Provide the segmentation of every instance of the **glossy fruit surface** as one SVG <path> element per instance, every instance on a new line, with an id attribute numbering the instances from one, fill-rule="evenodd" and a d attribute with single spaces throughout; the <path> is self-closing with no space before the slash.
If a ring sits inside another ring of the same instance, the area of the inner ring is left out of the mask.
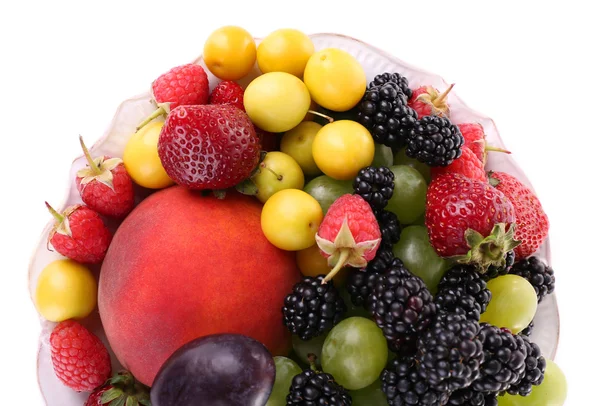
<path id="1" fill-rule="evenodd" d="M 259 165 L 259 171 L 252 179 L 258 189 L 257 199 L 264 203 L 275 193 L 281 190 L 288 189 L 301 189 L 304 185 L 304 175 L 298 163 L 290 156 L 282 152 L 277 151 L 273 151 L 267 153 L 264 159 Z"/>
<path id="2" fill-rule="evenodd" d="M 254 124 L 266 131 L 276 133 L 289 131 L 299 124 L 307 114 L 311 101 L 309 92 L 305 84 L 295 76 L 284 72 L 271 72 L 257 77 L 247 87 L 244 94 L 244 106 L 248 115 Z"/>
<path id="3" fill-rule="evenodd" d="M 531 393 L 525 397 L 507 394 L 498 397 L 498 406 L 563 406 L 566 400 L 568 391 L 568 387 L 566 378 L 564 374 L 557 364 L 546 357 L 546 368 L 543 382 L 538 386 L 533 386 Z"/>
<path id="4" fill-rule="evenodd" d="M 96 307 L 97 295 L 97 283 L 91 271 L 83 265 L 68 259 L 52 261 L 42 271 L 38 279 L 35 295 L 36 308 L 45 319 L 54 322 L 59 322 L 69 319 L 79 319 L 87 317 Z"/>
<path id="5" fill-rule="evenodd" d="M 313 179 L 305 185 L 304 190 L 316 199 L 322 208 L 324 215 L 331 205 L 336 199 L 345 194 L 353 193 L 352 180 L 337 180 L 325 175 L 323 175 Z"/>
<path id="6" fill-rule="evenodd" d="M 491 280 L 487 283 L 487 288 L 492 292 L 492 298 L 485 311 L 481 316 L 480 321 L 484 322 L 500 327 L 504 327 L 510 329 L 515 335 L 527 327 L 532 321 L 537 309 L 537 297 L 533 286 L 525 279 L 516 275 L 509 274 L 497 277 Z"/>
<path id="7" fill-rule="evenodd" d="M 369 386 L 377 380 L 387 361 L 388 349 L 386 340 L 382 332 L 372 320 L 360 317 L 352 317 L 342 321 L 331 330 L 324 343 L 322 353 L 322 360 L 323 371 L 332 374 L 340 385 L 350 390 L 357 390 Z"/>
<path id="8" fill-rule="evenodd" d="M 365 93 L 366 85 L 366 75 L 360 63 L 350 54 L 342 50 L 334 48 L 328 48 L 315 53 L 308 60 L 304 73 L 304 80 L 310 92 L 312 98 L 318 105 L 334 111 L 347 111 L 357 104 Z"/>
<path id="9" fill-rule="evenodd" d="M 316 362 L 317 366 L 321 366 L 321 357 L 322 353 L 323 345 L 327 336 L 328 335 L 324 334 L 323 335 L 313 338 L 307 341 L 302 340 L 296 335 L 292 336 L 292 343 L 294 352 L 298 358 L 300 362 L 305 365 L 309 365 L 309 354 L 313 354 L 317 356 Z"/>
<path id="10" fill-rule="evenodd" d="M 410 224 L 417 220 L 425 211 L 427 188 L 427 183 L 421 174 L 415 169 L 409 166 L 403 165 L 393 166 L 389 169 L 394 173 L 394 192 L 387 205 L 386 210 L 393 212 L 398 218 L 401 224 Z"/>
<path id="11" fill-rule="evenodd" d="M 268 199 L 263 207 L 261 215 L 261 225 L 263 233 L 272 244 L 281 249 L 291 251 L 295 251 L 307 248 L 315 244 L 315 236 L 323 218 L 323 213 L 319 204 L 314 198 L 304 191 L 295 189 L 285 189 L 276 193 Z"/>
<path id="12" fill-rule="evenodd" d="M 272 72 L 276 71 L 289 73 L 300 78 L 303 76 L 305 67 L 310 57 L 314 52 L 314 46 L 311 40 L 307 35 L 300 31 L 295 29 L 279 29 L 270 34 L 262 40 L 257 49 L 257 62 L 260 70 L 264 73 Z"/>
<path id="13" fill-rule="evenodd" d="M 408 157 L 405 152 L 404 148 L 395 154 L 393 161 L 394 165 L 406 165 L 412 167 L 420 172 L 423 176 L 427 183 L 429 183 L 431 179 L 431 171 L 429 166 L 417 160 L 418 159 Z"/>
<path id="14" fill-rule="evenodd" d="M 125 147 L 123 157 L 123 161 L 127 172 L 135 183 L 143 187 L 151 189 L 161 189 L 174 184 L 173 180 L 169 177 L 163 167 L 158 154 L 158 141 L 164 122 L 159 121 L 155 121 L 146 125 L 131 136 Z"/>
<path id="15" fill-rule="evenodd" d="M 286 399 L 294 376 L 301 373 L 302 370 L 295 361 L 285 357 L 277 356 L 274 359 L 276 371 L 276 377 L 271 394 L 265 406 L 286 406 Z"/>
<path id="16" fill-rule="evenodd" d="M 382 144 L 375 144 L 375 151 L 374 158 L 371 165 L 377 167 L 385 166 L 388 167 L 392 166 L 394 164 L 393 159 L 393 153 L 391 148 Z"/>
<path id="17" fill-rule="evenodd" d="M 204 48 L 203 58 L 208 68 L 214 75 L 223 80 L 239 80 L 248 74 L 254 65 L 256 60 L 256 45 L 254 40 L 250 33 L 240 27 L 234 26 L 226 26 L 218 29 L 211 34 L 205 43 Z"/>
<path id="18" fill-rule="evenodd" d="M 269 397 L 275 380 L 275 364 L 268 350 L 259 342 L 246 336 L 231 334 L 217 334 L 196 339 L 186 344 L 173 353 L 160 369 L 152 385 L 151 400 L 153 406 L 197 406 L 200 400 L 210 400 L 210 404 L 234 406 L 263 406 Z"/>
<path id="19" fill-rule="evenodd" d="M 350 392 L 352 399 L 352 406 L 388 406 L 387 398 L 381 389 L 381 382 L 378 378 L 374 383 L 367 387 L 362 389 Z"/>
<path id="20" fill-rule="evenodd" d="M 312 150 L 314 160 L 323 173 L 335 179 L 342 180 L 349 180 L 354 178 L 359 170 L 371 164 L 373 160 L 375 151 L 373 139 L 368 130 L 363 126 L 356 122 L 348 120 L 340 120 L 326 125 L 318 132 L 313 142 Z"/>
<path id="21" fill-rule="evenodd" d="M 313 157 L 312 146 L 317 133 L 323 127 L 319 124 L 311 121 L 302 121 L 299 125 L 288 131 L 282 136 L 280 147 L 281 151 L 293 157 L 300 166 L 305 174 L 310 176 L 320 174 L 321 170 L 317 166 Z"/>
<path id="22" fill-rule="evenodd" d="M 395 256 L 402 260 L 411 273 L 421 278 L 432 293 L 436 293 L 438 283 L 449 266 L 445 260 L 439 257 L 429 243 L 429 239 L 426 227 L 414 225 L 403 229 L 399 242 L 394 245 L 393 251 Z"/>

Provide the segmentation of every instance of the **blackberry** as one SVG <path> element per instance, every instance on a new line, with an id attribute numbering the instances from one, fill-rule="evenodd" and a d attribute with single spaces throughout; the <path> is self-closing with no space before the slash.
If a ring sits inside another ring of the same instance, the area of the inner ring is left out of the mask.
<path id="1" fill-rule="evenodd" d="M 355 306 L 365 306 L 367 299 L 371 292 L 379 276 L 391 265 L 394 260 L 394 256 L 391 245 L 383 243 L 378 249 L 376 255 L 368 264 L 365 270 L 351 269 L 348 275 L 346 285 L 347 290 L 350 295 L 351 301 Z"/>
<path id="2" fill-rule="evenodd" d="M 393 245 L 397 243 L 400 239 L 400 235 L 402 230 L 402 227 L 397 217 L 393 212 L 383 210 L 377 214 L 377 220 L 380 228 L 382 239 L 382 243 Z"/>
<path id="3" fill-rule="evenodd" d="M 352 400 L 350 395 L 347 390 L 340 385 L 336 383 L 332 375 L 307 369 L 294 377 L 290 388 L 290 392 L 287 396 L 286 401 L 286 406 L 316 406 L 320 405 L 343 406 L 351 406 Z"/>
<path id="4" fill-rule="evenodd" d="M 555 288 L 555 277 L 553 269 L 540 260 L 538 257 L 530 257 L 514 264 L 509 273 L 521 276 L 529 281 L 534 288 L 538 299 L 538 304 L 547 294 L 551 294 Z"/>
<path id="5" fill-rule="evenodd" d="M 439 312 L 451 312 L 464 314 L 467 318 L 475 321 L 479 321 L 480 316 L 486 309 L 491 299 L 491 292 L 487 289 L 487 285 L 481 275 L 476 271 L 475 267 L 468 265 L 456 265 L 445 273 L 438 285 L 438 291 L 435 298 L 436 305 Z"/>
<path id="6" fill-rule="evenodd" d="M 395 358 L 390 367 L 384 369 L 381 375 L 381 390 L 386 395 L 389 405 L 401 406 L 408 405 L 421 405 L 425 406 L 432 405 L 445 405 L 449 397 L 449 392 L 440 392 L 430 388 L 427 382 L 418 374 L 416 364 L 414 358 L 409 357 Z"/>
<path id="7" fill-rule="evenodd" d="M 519 335 L 528 337 L 532 334 L 534 326 L 534 321 L 532 321 L 528 326 L 519 333 Z"/>
<path id="8" fill-rule="evenodd" d="M 488 393 L 484 393 L 475 391 L 471 386 L 467 388 L 453 391 L 447 404 L 449 406 L 497 406 L 498 404 L 497 398 L 498 394 L 497 392 Z"/>
<path id="9" fill-rule="evenodd" d="M 398 73 L 390 73 L 386 72 L 375 76 L 373 81 L 369 83 L 368 87 L 369 89 L 375 87 L 381 86 L 389 82 L 392 82 L 399 86 L 403 94 L 409 99 L 412 97 L 412 91 L 409 86 L 407 78 L 402 76 Z"/>
<path id="10" fill-rule="evenodd" d="M 436 308 L 431 294 L 425 285 L 422 279 L 410 273 L 400 259 L 395 259 L 389 268 L 378 278 L 372 291 L 367 300 L 367 307 L 377 324 L 381 328 L 391 350 L 403 354 L 414 352 L 417 336 L 428 327 L 434 318 L 436 312 Z"/>
<path id="11" fill-rule="evenodd" d="M 451 123 L 449 119 L 443 117 L 429 116 L 425 116 L 417 121 L 408 135 L 407 142 L 406 155 L 432 167 L 447 166 L 462 155 L 461 148 L 464 143 L 464 139 L 458 127 Z"/>
<path id="12" fill-rule="evenodd" d="M 526 396 L 530 394 L 533 386 L 539 385 L 543 382 L 546 365 L 545 359 L 542 355 L 539 346 L 531 341 L 527 336 L 521 336 L 522 340 L 524 341 L 527 354 L 525 361 L 525 369 L 518 382 L 510 386 L 507 390 L 508 394 L 515 395 Z"/>
<path id="13" fill-rule="evenodd" d="M 505 266 L 498 266 L 490 265 L 484 275 L 484 280 L 488 281 L 499 276 L 508 274 L 510 270 L 514 264 L 515 260 L 515 255 L 514 250 L 506 252 L 505 259 Z"/>
<path id="14" fill-rule="evenodd" d="M 522 337 L 517 335 L 513 335 L 509 330 L 499 328 L 495 326 L 487 324 L 481 324 L 481 330 L 478 336 L 482 343 L 484 354 L 484 360 L 480 367 L 480 376 L 473 382 L 472 387 L 475 391 L 484 392 L 498 392 L 507 390 L 510 386 L 516 384 L 521 378 L 525 370 L 525 361 L 527 357 L 527 350 L 526 345 Z"/>
<path id="15" fill-rule="evenodd" d="M 284 323 L 290 332 L 297 335 L 303 340 L 308 340 L 317 336 L 329 330 L 340 321 L 347 308 L 342 298 L 334 286 L 332 282 L 322 285 L 322 281 L 326 275 L 320 275 L 316 277 L 304 277 L 303 280 L 295 285 L 291 294 L 287 295 L 285 299 L 283 309 Z"/>
<path id="16" fill-rule="evenodd" d="M 375 142 L 386 145 L 394 149 L 399 149 L 406 145 L 406 141 L 418 118 L 417 113 L 407 105 L 407 97 L 398 85 L 392 82 L 388 82 L 380 86 L 376 86 L 368 88 L 358 106 L 357 121 L 367 128 L 370 132 Z"/>
<path id="17" fill-rule="evenodd" d="M 471 385 L 478 376 L 481 363 L 483 362 L 484 356 L 482 343 L 478 336 L 480 329 L 479 322 L 467 319 L 465 315 L 453 313 L 439 313 L 435 321 L 425 333 L 419 337 L 417 345 L 417 359 L 419 375 L 426 380 L 431 387 L 442 392 L 452 391 L 465 388 Z"/>
<path id="18" fill-rule="evenodd" d="M 359 195 L 367 201 L 375 213 L 377 213 L 385 208 L 394 191 L 394 174 L 388 167 L 378 167 L 368 166 L 360 170 L 353 182 L 354 193 Z"/>

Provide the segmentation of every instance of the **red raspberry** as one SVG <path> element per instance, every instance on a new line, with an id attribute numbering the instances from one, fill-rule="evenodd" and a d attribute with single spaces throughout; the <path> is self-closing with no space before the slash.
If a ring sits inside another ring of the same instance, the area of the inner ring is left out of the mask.
<path id="1" fill-rule="evenodd" d="M 431 167 L 431 173 L 432 179 L 435 179 L 436 177 L 446 173 L 455 173 L 463 175 L 468 178 L 481 181 L 482 182 L 487 182 L 487 176 L 485 171 L 483 162 L 469 149 L 463 146 L 461 156 L 453 161 L 449 166 L 443 167 Z"/>
<path id="2" fill-rule="evenodd" d="M 85 168 L 78 171 L 76 178 L 76 184 L 81 197 L 84 203 L 92 209 L 105 216 L 116 218 L 123 218 L 134 208 L 134 194 L 133 183 L 125 168 L 122 160 L 118 158 L 112 158 L 105 156 L 101 156 L 93 160 L 81 137 L 80 142 L 88 164 Z"/>
<path id="3" fill-rule="evenodd" d="M 210 96 L 209 103 L 212 104 L 231 104 L 245 112 L 244 101 L 243 103 L 244 95 L 244 90 L 240 85 L 233 81 L 225 80 L 227 81 L 221 81 L 213 90 Z"/>
<path id="4" fill-rule="evenodd" d="M 363 269 L 375 256 L 381 240 L 381 232 L 376 218 L 369 204 L 360 195 L 345 194 L 338 198 L 329 208 L 316 236 L 316 240 L 322 255 L 328 259 L 329 266 L 333 268 L 322 283 L 327 283 L 344 266 L 350 266 Z"/>
<path id="5" fill-rule="evenodd" d="M 457 124 L 464 138 L 465 142 L 464 146 L 474 152 L 477 157 L 485 164 L 487 157 L 487 152 L 492 151 L 506 153 L 510 154 L 510 151 L 491 146 L 487 143 L 485 134 L 482 125 L 478 123 L 464 123 L 462 124 Z"/>
<path id="6" fill-rule="evenodd" d="M 454 86 L 453 83 L 447 90 L 440 94 L 438 90 L 431 86 L 422 86 L 413 91 L 413 94 L 408 102 L 408 106 L 414 109 L 417 113 L 419 119 L 425 116 L 438 116 L 449 117 L 449 107 L 447 101 L 447 97 Z"/>
<path id="7" fill-rule="evenodd" d="M 106 348 L 99 338 L 93 334 L 80 324 L 71 320 L 59 323 L 50 335 L 51 359 L 56 376 L 67 386 L 76 391 L 91 391 L 104 383 L 111 374 L 111 363 L 110 356 Z"/>
<path id="8" fill-rule="evenodd" d="M 93 264 L 99 263 L 103 260 L 112 238 L 111 233 L 105 225 L 100 217 L 96 212 L 85 206 L 81 205 L 74 205 L 69 207 L 61 214 L 57 212 L 46 202 L 46 205 L 51 214 L 55 217 L 56 222 L 49 234 L 48 241 L 60 254 L 75 261 L 82 263 Z"/>

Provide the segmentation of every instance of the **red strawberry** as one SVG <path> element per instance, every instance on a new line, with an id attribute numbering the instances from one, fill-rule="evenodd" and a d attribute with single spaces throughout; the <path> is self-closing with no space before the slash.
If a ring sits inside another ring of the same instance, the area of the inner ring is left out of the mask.
<path id="1" fill-rule="evenodd" d="M 45 203 L 50 213 L 55 217 L 56 222 L 49 234 L 48 242 L 62 255 L 80 263 L 94 264 L 99 263 L 103 260 L 112 238 L 111 233 L 105 225 L 100 217 L 96 212 L 85 206 L 81 205 L 74 205 L 69 207 L 61 214 L 57 213 L 47 202 Z"/>
<path id="2" fill-rule="evenodd" d="M 515 250 L 515 257 L 516 261 L 524 259 L 535 253 L 547 237 L 549 230 L 549 220 L 539 200 L 532 190 L 525 186 L 516 178 L 504 172 L 492 172 L 490 175 L 490 183 L 503 193 L 513 204 L 515 210 L 517 229 L 514 237 L 522 243 Z"/>
<path id="3" fill-rule="evenodd" d="M 506 150 L 491 146 L 487 143 L 485 133 L 482 125 L 478 123 L 463 123 L 461 124 L 457 124 L 465 140 L 464 146 L 474 152 L 477 157 L 485 164 L 487 157 L 487 152 L 492 151 L 501 152 L 510 154 L 510 152 Z"/>
<path id="4" fill-rule="evenodd" d="M 154 119 L 162 115 L 166 115 L 173 109 L 180 105 L 198 105 L 207 103 L 209 95 L 209 86 L 207 74 L 202 66 L 192 63 L 173 68 L 167 72 L 159 76 L 152 84 L 152 94 L 153 100 L 158 108 L 138 126 L 138 129 L 142 127 Z"/>
<path id="5" fill-rule="evenodd" d="M 93 160 L 81 137 L 80 142 L 88 164 L 85 168 L 78 171 L 76 178 L 76 184 L 81 197 L 84 203 L 92 209 L 105 216 L 116 218 L 123 218 L 134 208 L 134 192 L 133 183 L 125 168 L 122 160 L 118 158 L 112 158 L 105 156 L 101 156 Z"/>
<path id="6" fill-rule="evenodd" d="M 427 192 L 425 223 L 428 229 L 430 242 L 441 257 L 453 257 L 463 263 L 471 263 L 478 266 L 484 273 L 489 265 L 503 266 L 505 259 L 505 254 L 517 246 L 518 242 L 514 241 L 515 215 L 513 205 L 504 194 L 486 182 L 470 179 L 458 174 L 448 173 L 439 176 L 431 182 Z"/>
<path id="7" fill-rule="evenodd" d="M 431 173 L 432 179 L 446 173 L 454 173 L 459 174 L 471 179 L 478 180 L 482 182 L 487 182 L 487 175 L 485 171 L 483 162 L 469 149 L 463 146 L 461 156 L 453 161 L 449 166 L 443 167 L 431 167 Z"/>
<path id="8" fill-rule="evenodd" d="M 237 108 L 230 105 L 203 105 L 199 106 L 180 106 L 173 110 L 169 114 L 161 131 L 158 144 L 158 153 L 165 171 L 175 182 L 191 189 L 208 189 L 219 190 L 232 187 L 249 177 L 257 165 L 260 155 L 260 141 L 248 116 Z"/>
<path id="9" fill-rule="evenodd" d="M 270 151 L 277 151 L 279 148 L 279 138 L 276 134 L 269 132 L 263 130 L 256 126 L 254 126 L 255 131 L 260 140 L 261 150 L 269 152 Z"/>
<path id="10" fill-rule="evenodd" d="M 350 266 L 363 269 L 375 256 L 381 240 L 381 232 L 376 218 L 369 204 L 360 195 L 345 194 L 335 200 L 328 210 L 316 236 L 316 241 L 323 255 L 328 259 L 328 265 L 333 268 L 323 281 L 324 284 L 335 276 L 338 271 L 344 266 Z"/>
<path id="11" fill-rule="evenodd" d="M 241 110 L 245 112 L 244 101 L 244 90 L 240 85 L 233 81 L 225 80 L 227 81 L 221 81 L 213 90 L 210 96 L 209 103 L 212 104 L 229 104 L 233 105 Z"/>
<path id="12" fill-rule="evenodd" d="M 76 391 L 92 391 L 107 380 L 111 372 L 111 361 L 108 351 L 100 339 L 80 324 L 71 320 L 60 322 L 50 335 L 51 359 L 56 376 L 67 386 Z"/>
<path id="13" fill-rule="evenodd" d="M 113 376 L 102 385 L 94 390 L 87 400 L 84 406 L 115 406 L 119 404 L 125 406 L 139 406 L 143 405 L 150 406 L 150 396 L 147 388 L 135 380 L 133 376 L 127 371 L 121 371 Z"/>
<path id="14" fill-rule="evenodd" d="M 438 116 L 449 117 L 449 108 L 446 98 L 454 86 L 452 83 L 441 95 L 438 90 L 431 86 L 422 86 L 413 91 L 412 96 L 408 102 L 408 106 L 414 109 L 417 113 L 419 119 L 425 116 Z"/>

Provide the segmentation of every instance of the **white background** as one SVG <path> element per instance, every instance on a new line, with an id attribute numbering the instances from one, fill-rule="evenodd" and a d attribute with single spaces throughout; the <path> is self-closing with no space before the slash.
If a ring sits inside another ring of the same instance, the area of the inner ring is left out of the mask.
<path id="1" fill-rule="evenodd" d="M 600 67 L 597 61 L 600 32 L 593 2 L 490 2 L 285 1 L 255 1 L 135 2 L 23 1 L 3 2 L 0 14 L 0 98 L 2 117 L 0 128 L 1 223 L 0 308 L 0 366 L 1 404 L 37 405 L 42 403 L 37 391 L 35 372 L 38 320 L 27 290 L 27 262 L 40 232 L 49 219 L 42 202 L 61 203 L 71 160 L 80 153 L 76 137 L 82 133 L 89 145 L 102 134 L 120 101 L 146 90 L 153 79 L 173 66 L 190 61 L 200 54 L 207 34 L 223 25 L 242 25 L 256 36 L 263 36 L 280 27 L 295 27 L 308 33 L 337 32 L 354 36 L 456 83 L 455 91 L 472 107 L 494 118 L 505 142 L 533 183 L 551 220 L 551 234 L 562 327 L 557 361 L 568 376 L 570 388 L 568 406 L 597 404 L 598 343 L 596 337 L 599 260 L 595 229 L 598 225 L 597 175 L 600 131 Z"/>

